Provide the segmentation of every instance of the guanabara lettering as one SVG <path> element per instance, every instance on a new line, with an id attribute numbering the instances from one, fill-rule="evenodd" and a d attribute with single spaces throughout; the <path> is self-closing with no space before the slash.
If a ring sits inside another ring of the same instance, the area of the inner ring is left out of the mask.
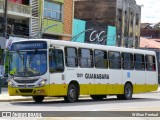
<path id="1" fill-rule="evenodd" d="M 109 79 L 109 75 L 107 74 L 94 74 L 86 73 L 85 76 L 86 79 Z"/>

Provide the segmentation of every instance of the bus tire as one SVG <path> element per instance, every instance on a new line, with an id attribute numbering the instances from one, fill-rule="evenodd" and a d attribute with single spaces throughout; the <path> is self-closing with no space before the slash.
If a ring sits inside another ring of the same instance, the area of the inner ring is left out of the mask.
<path id="1" fill-rule="evenodd" d="M 124 94 L 122 95 L 117 95 L 117 98 L 120 100 L 128 100 L 132 98 L 133 90 L 133 89 L 130 83 L 126 83 L 128 84 L 125 84 L 124 90 Z"/>
<path id="2" fill-rule="evenodd" d="M 64 100 L 69 103 L 72 103 L 78 100 L 78 92 L 76 86 L 77 85 L 71 84 L 68 86 L 68 89 L 67 96 L 64 97 Z"/>
<path id="3" fill-rule="evenodd" d="M 90 95 L 90 97 L 94 100 L 98 100 L 96 101 L 100 100 L 104 100 L 102 99 L 106 98 L 106 95 Z"/>
<path id="4" fill-rule="evenodd" d="M 132 97 L 133 91 L 132 87 L 130 83 L 126 83 L 128 84 L 125 84 L 124 91 L 124 99 L 127 100 L 131 99 Z"/>
<path id="5" fill-rule="evenodd" d="M 37 103 L 40 103 L 44 100 L 44 96 L 33 96 L 33 100 Z"/>

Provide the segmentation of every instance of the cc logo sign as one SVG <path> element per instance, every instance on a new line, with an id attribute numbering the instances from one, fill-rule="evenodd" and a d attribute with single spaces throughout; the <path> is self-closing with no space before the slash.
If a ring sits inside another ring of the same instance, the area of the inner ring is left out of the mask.
<path id="1" fill-rule="evenodd" d="M 89 38 L 90 42 L 98 41 L 99 43 L 103 41 L 104 40 L 104 36 L 106 36 L 106 35 L 105 31 L 98 32 L 95 30 L 92 32 L 91 33 Z"/>

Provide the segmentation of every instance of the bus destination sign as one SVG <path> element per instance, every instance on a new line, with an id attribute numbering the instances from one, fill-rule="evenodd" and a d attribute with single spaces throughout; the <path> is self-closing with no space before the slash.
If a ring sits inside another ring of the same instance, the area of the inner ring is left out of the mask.
<path id="1" fill-rule="evenodd" d="M 25 42 L 19 42 L 13 43 L 10 50 L 12 51 L 21 50 L 25 50 L 40 49 L 47 49 L 47 42 L 43 41 L 27 41 Z"/>

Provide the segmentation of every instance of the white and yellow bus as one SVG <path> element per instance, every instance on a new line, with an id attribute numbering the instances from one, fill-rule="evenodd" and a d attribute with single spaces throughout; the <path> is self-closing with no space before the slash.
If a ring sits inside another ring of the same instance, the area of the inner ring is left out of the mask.
<path id="1" fill-rule="evenodd" d="M 63 97 L 68 102 L 74 102 L 78 99 L 80 95 L 90 95 L 92 99 L 96 100 L 100 100 L 104 99 L 108 95 L 116 95 L 118 99 L 132 99 L 132 94 L 155 91 L 158 89 L 158 72 L 157 65 L 156 56 L 155 52 L 151 51 L 142 50 L 100 45 L 81 43 L 65 41 L 56 40 L 38 39 L 30 39 L 32 40 L 15 42 L 11 45 L 10 52 L 9 79 L 8 83 L 9 95 L 14 96 L 20 95 L 23 96 L 32 96 L 35 102 L 42 102 L 44 98 L 50 96 Z"/>

